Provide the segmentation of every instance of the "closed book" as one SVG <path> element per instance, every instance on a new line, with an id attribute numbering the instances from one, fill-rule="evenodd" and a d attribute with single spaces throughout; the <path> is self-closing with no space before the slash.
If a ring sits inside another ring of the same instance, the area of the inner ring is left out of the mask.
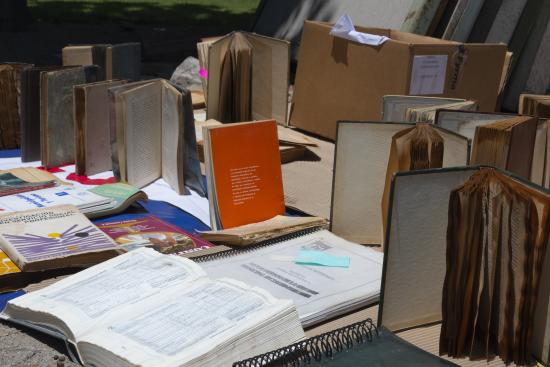
<path id="1" fill-rule="evenodd" d="M 20 147 L 20 140 L 21 122 L 25 111 L 21 105 L 21 96 L 22 74 L 24 70 L 33 66 L 29 64 L 17 63 L 0 63 L 0 149 L 15 149 Z"/>
<path id="2" fill-rule="evenodd" d="M 0 215 L 0 247 L 14 262 L 22 271 L 35 271 L 67 267 L 88 265 L 97 263 L 117 255 L 116 246 L 113 241 L 90 222 L 75 206 L 69 205 L 54 206 L 55 207 L 8 213 Z"/>
<path id="3" fill-rule="evenodd" d="M 203 127 L 203 135 L 205 146 L 205 160 L 208 186 L 211 221 L 213 229 L 224 229 L 271 219 L 276 215 L 282 215 L 285 209 L 280 156 L 277 133 L 277 124 L 274 120 Z"/>

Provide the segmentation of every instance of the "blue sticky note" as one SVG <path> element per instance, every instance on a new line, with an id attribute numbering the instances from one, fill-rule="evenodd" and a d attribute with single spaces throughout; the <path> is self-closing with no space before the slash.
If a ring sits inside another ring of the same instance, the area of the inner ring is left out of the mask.
<path id="1" fill-rule="evenodd" d="M 305 265 L 312 265 L 332 267 L 340 267 L 349 268 L 350 260 L 349 256 L 340 256 L 332 255 L 328 253 L 322 251 L 310 250 L 300 250 L 295 260 L 295 263 Z"/>

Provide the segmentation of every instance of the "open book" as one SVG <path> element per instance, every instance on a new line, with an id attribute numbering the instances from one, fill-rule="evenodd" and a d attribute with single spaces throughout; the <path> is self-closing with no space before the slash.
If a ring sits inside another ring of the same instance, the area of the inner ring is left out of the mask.
<path id="1" fill-rule="evenodd" d="M 1 317 L 65 338 L 75 347 L 81 362 L 98 367 L 116 366 L 165 367 L 228 365 L 235 361 L 279 348 L 303 338 L 304 334 L 297 317 L 296 308 L 290 300 L 276 299 L 265 291 L 231 279 L 210 280 L 199 266 L 190 260 L 175 256 L 163 255 L 151 249 L 141 248 L 85 270 L 44 289 L 17 298 L 9 302 Z"/>
<path id="2" fill-rule="evenodd" d="M 536 116 L 540 118 L 550 118 L 550 95 L 521 94 L 519 100 L 519 106 L 518 110 L 520 114 L 524 114 L 529 115 Z"/>
<path id="3" fill-rule="evenodd" d="M 91 65 L 83 67 L 74 67 L 42 72 L 40 83 L 40 143 L 42 164 L 47 167 L 54 167 L 74 163 L 75 157 L 73 94 L 73 86 L 97 81 L 98 67 Z"/>
<path id="4" fill-rule="evenodd" d="M 454 357 L 466 356 L 489 359 L 496 354 L 507 363 L 512 361 L 518 364 L 528 363 L 535 344 L 534 335 L 541 336 L 534 328 L 547 330 L 548 296 L 542 298 L 538 288 L 548 288 L 548 278 L 543 278 L 544 258 L 548 256 L 548 236 L 550 229 L 548 218 L 550 211 L 550 195 L 535 187 L 530 187 L 514 178 L 491 168 L 485 168 L 474 174 L 463 184 L 451 192 L 449 204 L 449 218 L 447 230 L 447 265 L 443 291 L 440 351 Z M 544 307 L 537 309 L 537 301 Z"/>
<path id="5" fill-rule="evenodd" d="M 507 170 L 529 180 L 531 173 L 531 169 L 536 138 L 538 120 L 536 118 L 527 116 L 517 116 L 482 126 L 477 125 L 472 150 L 471 163 L 475 164 L 488 165 Z"/>
<path id="6" fill-rule="evenodd" d="M 200 181 L 200 169 L 197 154 L 190 92 L 184 90 L 180 90 L 166 80 L 157 79 L 148 81 L 130 83 L 109 89 L 110 97 L 111 142 L 112 146 L 113 170 L 116 179 L 141 188 L 160 178 L 164 179 L 178 194 L 185 193 L 184 184 L 192 187 L 202 193 L 202 185 Z"/>
<path id="7" fill-rule="evenodd" d="M 346 241 L 326 230 L 310 229 L 277 239 L 258 246 L 240 250 L 229 251 L 198 259 L 207 273 L 214 278 L 230 277 L 251 284 L 257 285 L 268 291 L 276 297 L 292 299 L 296 305 L 302 324 L 307 327 L 374 303 L 379 299 L 383 254 L 373 249 Z M 349 258 L 348 266 L 333 266 L 332 260 Z M 315 258 L 305 264 L 298 259 L 304 252 Z"/>
<path id="8" fill-rule="evenodd" d="M 201 60 L 201 64 L 208 72 L 208 80 L 206 84 L 207 118 L 214 119 L 224 122 L 238 122 L 256 120 L 275 119 L 278 123 L 286 125 L 288 105 L 288 94 L 290 51 L 290 46 L 289 42 L 246 32 L 233 32 L 218 40 L 204 43 L 199 48 L 199 56 Z"/>
<path id="9" fill-rule="evenodd" d="M 370 244 L 381 244 L 383 240 L 383 216 L 381 208 L 385 187 L 387 187 L 387 170 L 396 170 L 394 166 L 389 166 L 393 140 L 403 134 L 413 133 L 419 129 L 414 124 L 406 123 L 376 122 L 339 122 L 334 165 L 334 173 L 331 214 L 331 230 L 336 234 L 354 242 Z M 436 126 L 427 126 L 426 129 L 432 130 L 440 136 L 443 142 L 443 157 L 441 167 L 449 167 L 466 165 L 468 161 L 469 147 L 468 140 L 464 137 Z M 403 149 L 402 154 L 403 164 L 410 163 L 420 157 L 411 158 L 419 151 Z M 401 141 L 404 147 L 410 147 L 410 141 Z"/>
<path id="10" fill-rule="evenodd" d="M 383 97 L 382 117 L 382 121 L 387 121 L 402 122 L 406 121 L 415 122 L 434 122 L 436 111 L 439 109 L 468 110 L 477 110 L 477 103 L 463 99 L 451 98 L 430 97 L 398 95 L 387 95 Z"/>
<path id="11" fill-rule="evenodd" d="M 29 69 L 33 65 L 20 63 L 0 63 L 0 129 L 2 133 L 0 136 L 0 149 L 14 149 L 20 147 L 20 128 L 22 117 L 26 112 L 21 105 L 21 95 L 22 75 L 25 69 Z"/>

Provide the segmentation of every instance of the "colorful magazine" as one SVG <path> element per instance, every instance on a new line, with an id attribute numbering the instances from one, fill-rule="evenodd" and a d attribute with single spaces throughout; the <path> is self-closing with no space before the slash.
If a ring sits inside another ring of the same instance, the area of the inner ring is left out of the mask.
<path id="1" fill-rule="evenodd" d="M 150 247 L 161 253 L 180 255 L 203 250 L 215 246 L 211 243 L 196 237 L 182 229 L 166 222 L 152 215 L 144 215 L 132 219 L 99 223 L 97 226 L 109 236 L 126 251 L 130 251 L 142 247 Z"/>

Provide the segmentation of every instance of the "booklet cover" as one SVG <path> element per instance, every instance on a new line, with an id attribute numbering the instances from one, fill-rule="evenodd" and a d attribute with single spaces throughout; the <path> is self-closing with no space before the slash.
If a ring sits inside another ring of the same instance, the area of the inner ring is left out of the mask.
<path id="1" fill-rule="evenodd" d="M 136 218 L 126 220 L 105 222 L 97 225 L 100 229 L 113 239 L 119 245 L 125 250 L 130 251 L 142 247 L 150 247 L 161 253 L 181 255 L 210 248 L 215 246 L 211 243 L 194 236 L 182 229 L 166 222 L 154 216 L 148 215 L 143 215 Z"/>
<path id="2" fill-rule="evenodd" d="M 0 247 L 22 271 L 34 271 L 68 267 L 86 266 L 100 262 L 114 256 L 118 253 L 114 242 L 87 219 L 74 205 L 60 205 L 55 207 L 0 214 Z"/>

